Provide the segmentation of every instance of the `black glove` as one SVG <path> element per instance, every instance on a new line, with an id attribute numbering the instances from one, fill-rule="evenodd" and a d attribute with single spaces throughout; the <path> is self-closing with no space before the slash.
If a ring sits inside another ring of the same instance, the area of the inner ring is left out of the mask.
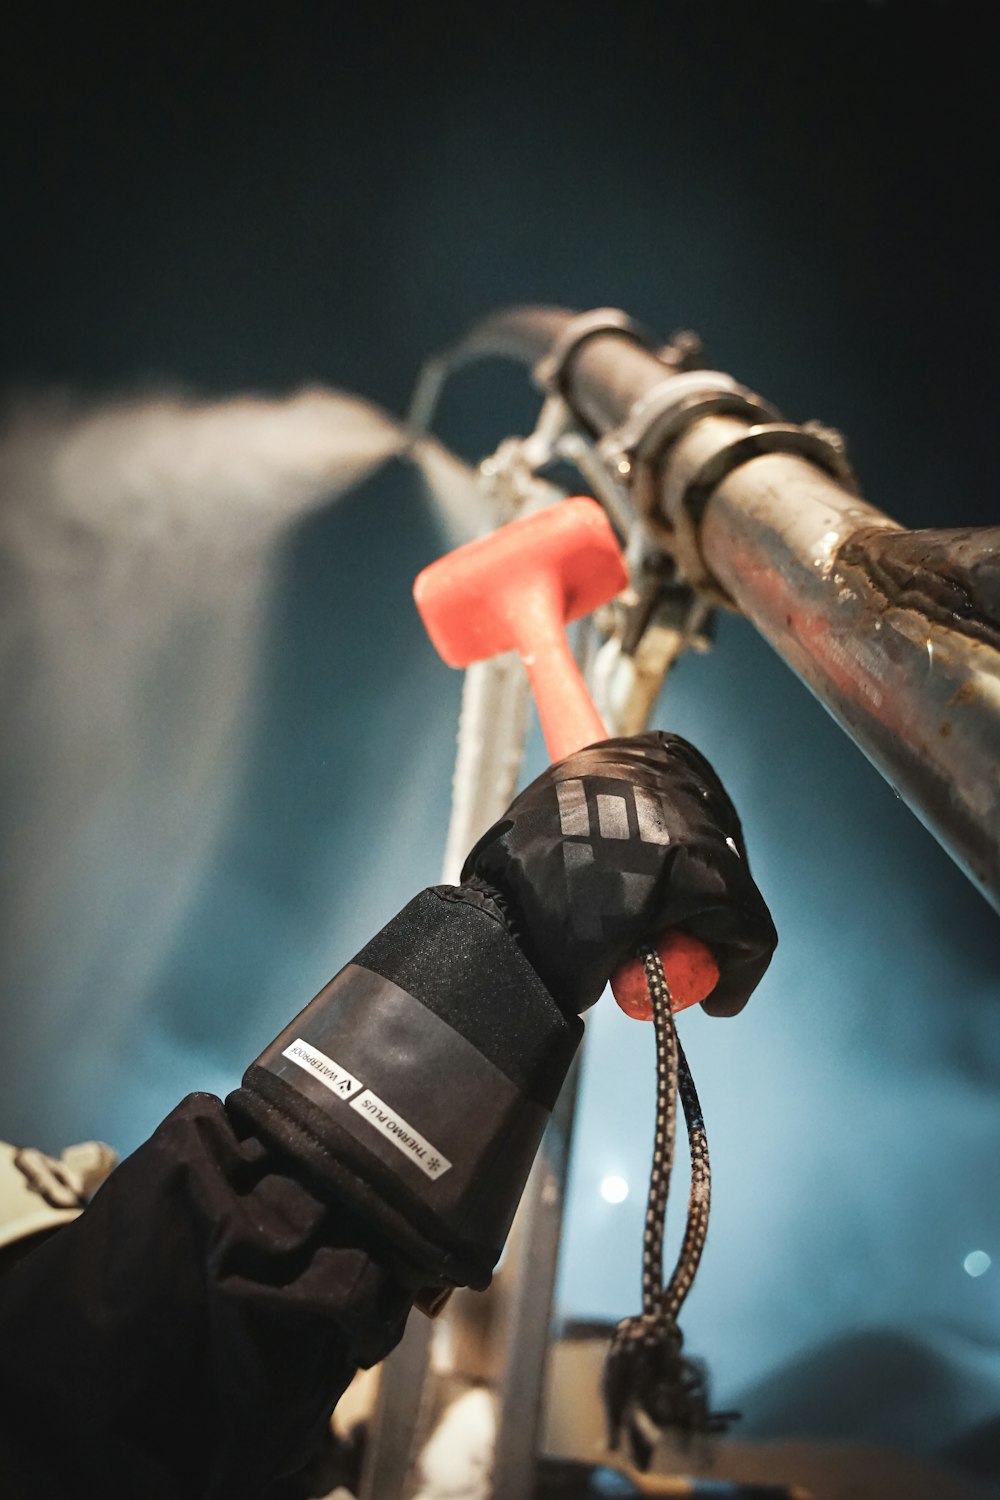
<path id="1" fill-rule="evenodd" d="M 370 941 L 252 1065 L 226 1106 L 268 1142 L 291 1153 L 321 1191 L 332 1190 L 381 1230 L 417 1286 L 488 1285 L 552 1107 L 582 1034 L 582 1022 L 560 1010 L 512 937 L 505 913 L 480 891 L 442 886 L 422 892 Z"/>
<path id="2" fill-rule="evenodd" d="M 732 1015 L 742 1009 L 768 966 L 778 939 L 772 919 L 750 872 L 739 818 L 716 773 L 695 747 L 676 735 L 654 732 L 593 745 L 549 768 L 516 798 L 505 816 L 484 835 L 464 863 L 461 880 L 483 886 L 509 907 L 519 940 L 534 968 L 563 1007 L 578 1013 L 595 1003 L 612 974 L 643 942 L 656 940 L 668 930 L 681 929 L 704 941 L 719 963 L 720 979 L 704 1008 L 714 1015 Z"/>
<path id="3" fill-rule="evenodd" d="M 710 1009 L 738 1010 L 760 977 L 776 940 L 766 908 L 749 875 L 736 813 L 710 767 L 690 746 L 672 736 L 654 734 L 592 747 L 549 770 L 516 799 L 507 816 L 484 836 L 466 862 L 462 885 L 425 890 L 385 927 L 260 1056 L 226 1105 L 271 1144 L 289 1154 L 321 1191 L 333 1191 L 382 1231 L 415 1286 L 488 1285 L 551 1109 L 583 1032 L 576 1010 L 595 1001 L 608 975 L 646 939 L 679 925 L 708 941 L 723 971 Z"/>

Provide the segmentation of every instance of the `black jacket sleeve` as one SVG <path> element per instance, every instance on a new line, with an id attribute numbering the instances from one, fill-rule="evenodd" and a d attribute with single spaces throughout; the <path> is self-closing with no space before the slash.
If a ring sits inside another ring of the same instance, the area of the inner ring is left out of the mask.
<path id="1" fill-rule="evenodd" d="M 86 1494 L 142 1496 L 144 1500 L 251 1500 L 310 1459 L 336 1402 L 357 1368 L 383 1359 L 402 1334 L 412 1299 L 387 1250 L 349 1208 L 316 1196 L 211 1096 L 193 1095 L 180 1104 L 147 1141 L 110 1176 L 82 1217 L 30 1252 L 0 1280 L 0 1493 L 23 1500 Z"/>
<path id="2" fill-rule="evenodd" d="M 107 1181 L 82 1217 L 27 1254 L 0 1281 L 0 1487 L 11 1496 L 141 1496 L 143 1500 L 272 1500 L 278 1483 L 307 1464 L 355 1368 L 380 1361 L 400 1339 L 415 1290 L 488 1283 L 544 1125 L 582 1031 L 577 1009 L 591 1003 L 621 958 L 670 927 L 686 929 L 708 943 L 720 964 L 719 1010 L 739 1010 L 765 969 L 775 942 L 773 924 L 749 874 L 738 819 L 708 763 L 677 737 L 654 734 L 590 747 L 537 778 L 472 852 L 463 885 L 426 891 L 394 918 L 261 1055 L 225 1106 L 210 1096 L 191 1095 Z"/>

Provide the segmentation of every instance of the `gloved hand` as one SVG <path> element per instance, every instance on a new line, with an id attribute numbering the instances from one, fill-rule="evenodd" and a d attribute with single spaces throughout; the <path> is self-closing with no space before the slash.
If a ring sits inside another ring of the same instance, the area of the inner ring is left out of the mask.
<path id="1" fill-rule="evenodd" d="M 580 1012 L 596 1002 L 610 977 L 644 942 L 654 942 L 667 930 L 681 929 L 704 941 L 719 962 L 720 980 L 703 1007 L 712 1014 L 733 1015 L 742 1009 L 767 968 L 777 942 L 775 927 L 750 871 L 739 818 L 714 769 L 694 747 L 677 735 L 654 732 L 593 745 L 550 767 L 517 797 L 504 817 L 481 838 L 467 859 L 460 878 L 488 890 L 510 909 L 518 938 L 536 971 L 564 1009 Z"/>
<path id="2" fill-rule="evenodd" d="M 727 1013 L 740 1008 L 763 972 L 777 938 L 747 867 L 739 821 L 717 777 L 699 754 L 675 736 L 654 734 L 592 746 L 543 773 L 478 844 L 466 863 L 461 886 L 426 889 L 387 925 L 258 1058 L 226 1105 L 321 1190 L 348 1204 L 381 1232 L 413 1286 L 488 1285 L 553 1104 L 583 1032 L 577 1011 L 596 1000 L 607 976 L 645 940 L 681 925 L 710 943 L 723 976 L 708 1007 Z"/>

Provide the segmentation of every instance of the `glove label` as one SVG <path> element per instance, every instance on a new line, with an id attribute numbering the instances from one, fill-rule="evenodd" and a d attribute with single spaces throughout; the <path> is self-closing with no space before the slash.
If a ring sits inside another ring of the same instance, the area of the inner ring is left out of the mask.
<path id="1" fill-rule="evenodd" d="M 453 1165 L 433 1148 L 429 1142 L 371 1091 L 366 1091 L 351 1102 L 351 1107 L 364 1115 L 374 1127 L 402 1151 L 431 1179 L 437 1179 Z"/>
<path id="2" fill-rule="evenodd" d="M 343 969 L 270 1046 L 257 1062 L 320 1108 L 328 1120 L 410 1186 L 434 1184 L 431 1202 L 449 1228 L 464 1229 L 472 1213 L 477 1227 L 501 1244 L 548 1118 L 545 1107 L 523 1097 L 519 1089 L 455 1029 L 400 986 L 354 962 Z"/>
<path id="3" fill-rule="evenodd" d="M 300 1066 L 337 1097 L 350 1102 L 350 1107 L 363 1115 L 376 1130 L 401 1151 L 428 1177 L 435 1181 L 453 1165 L 423 1136 L 398 1113 L 333 1059 L 301 1038 L 297 1038 L 283 1049 L 281 1055 Z"/>
<path id="4" fill-rule="evenodd" d="M 300 1038 L 283 1049 L 282 1055 L 312 1074 L 317 1080 L 337 1096 L 347 1100 L 360 1091 L 363 1085 L 330 1057 Z"/>

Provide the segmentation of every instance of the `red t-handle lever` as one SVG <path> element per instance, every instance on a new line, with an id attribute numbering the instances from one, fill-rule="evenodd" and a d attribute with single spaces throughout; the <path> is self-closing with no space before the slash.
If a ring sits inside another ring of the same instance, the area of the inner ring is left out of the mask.
<path id="1" fill-rule="evenodd" d="M 549 754 L 556 761 L 608 736 L 569 648 L 564 626 L 620 593 L 628 581 L 624 559 L 603 510 L 591 499 L 577 498 L 509 524 L 444 556 L 421 572 L 414 584 L 415 600 L 433 644 L 447 664 L 458 667 L 511 650 L 519 651 L 531 682 Z M 718 982 L 719 970 L 712 953 L 695 938 L 680 932 L 668 933 L 657 943 L 675 1011 L 706 999 Z M 649 1020 L 651 1012 L 642 962 L 633 959 L 621 967 L 612 978 L 612 989 L 619 1006 L 630 1016 Z"/>

